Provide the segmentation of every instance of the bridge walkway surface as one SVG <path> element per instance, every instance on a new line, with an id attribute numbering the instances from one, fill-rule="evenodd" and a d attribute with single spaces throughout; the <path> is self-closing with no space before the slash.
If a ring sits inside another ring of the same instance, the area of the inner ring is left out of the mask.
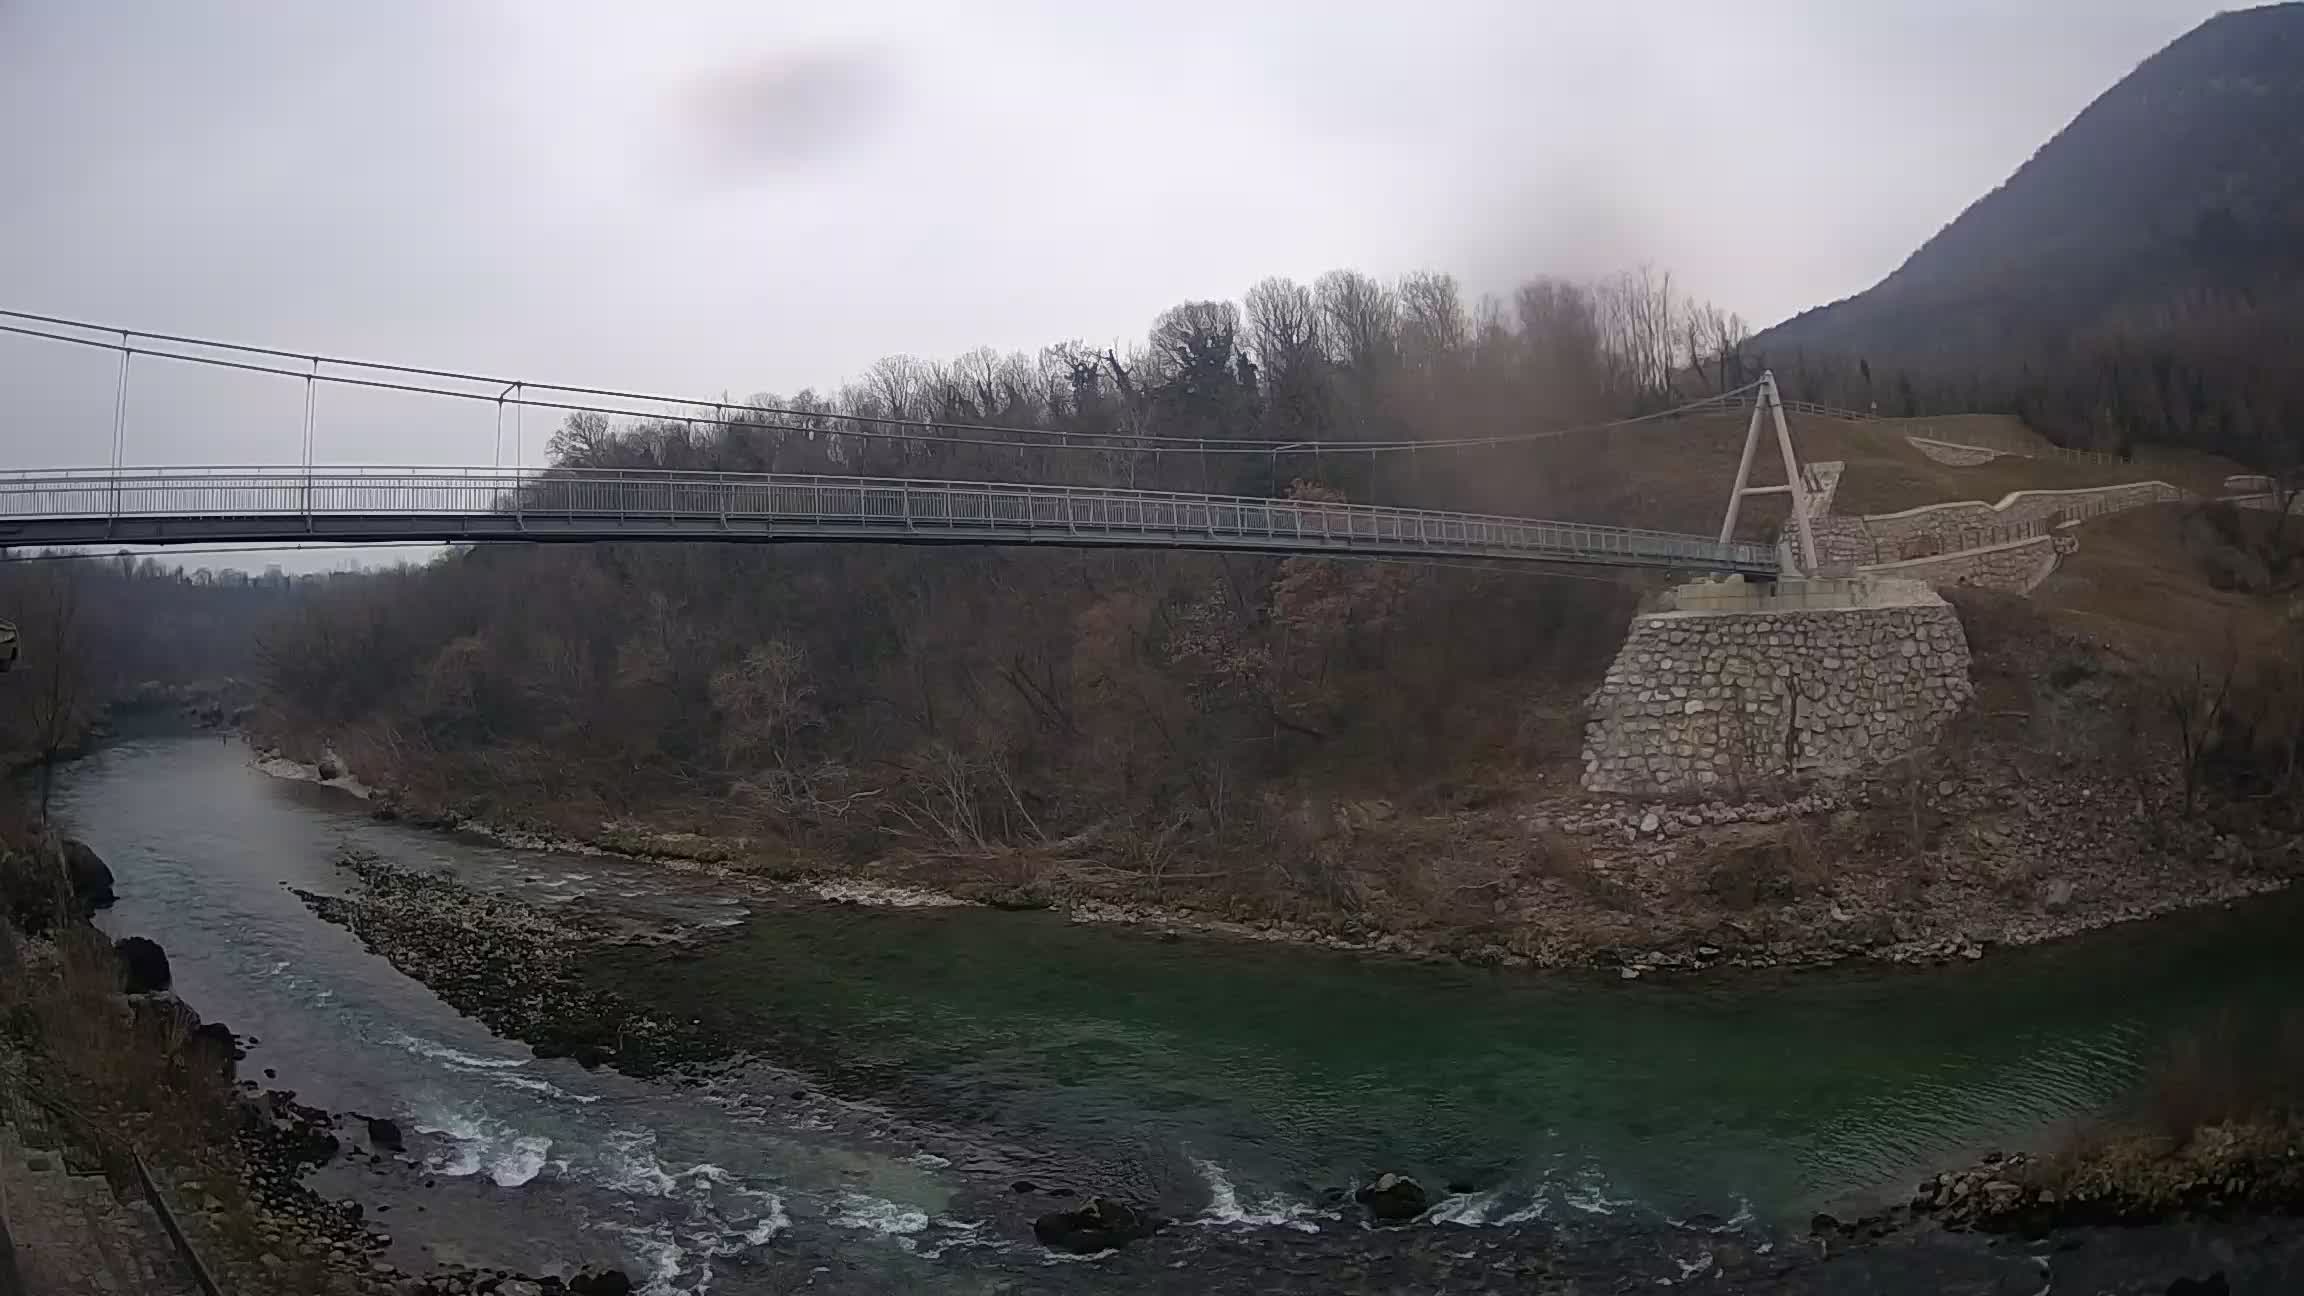
<path id="1" fill-rule="evenodd" d="M 535 469 L 206 467 L 26 471 L 0 476 L 0 546 L 333 541 L 788 541 L 1093 546 L 1470 558 L 1768 574 L 1780 567 L 1775 547 L 1665 531 L 1373 505 L 1088 487 L 800 475 Z"/>

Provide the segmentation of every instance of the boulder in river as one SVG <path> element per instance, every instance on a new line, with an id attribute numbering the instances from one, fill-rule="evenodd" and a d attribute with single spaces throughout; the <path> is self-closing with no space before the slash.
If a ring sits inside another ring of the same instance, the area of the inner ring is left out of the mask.
<path id="1" fill-rule="evenodd" d="M 208 1066 L 227 1079 L 234 1075 L 235 1063 L 244 1056 L 230 1030 L 221 1023 L 204 1023 L 194 1027 L 187 1036 L 187 1054 L 197 1059 L 204 1059 Z"/>
<path id="2" fill-rule="evenodd" d="M 1034 1223 L 1034 1235 L 1043 1246 L 1077 1255 L 1091 1255 L 1120 1247 L 1131 1241 L 1149 1236 L 1159 1227 L 1160 1221 L 1149 1213 L 1107 1198 L 1097 1196 L 1075 1211 L 1057 1212 L 1041 1216 Z"/>
<path id="3" fill-rule="evenodd" d="M 341 777 L 344 772 L 342 765 L 332 754 L 321 758 L 317 765 L 317 773 L 320 780 L 329 781 Z"/>
<path id="4" fill-rule="evenodd" d="M 566 1288 L 574 1296 L 629 1296 L 634 1289 L 629 1277 L 619 1269 L 604 1268 L 599 1270 L 583 1269 L 567 1281 Z"/>
<path id="5" fill-rule="evenodd" d="M 1423 1214 L 1429 1205 L 1428 1194 L 1416 1180 L 1402 1175 L 1387 1173 L 1380 1176 L 1374 1183 L 1358 1189 L 1354 1196 L 1377 1223 L 1398 1223 L 1410 1221 Z"/>
<path id="6" fill-rule="evenodd" d="M 382 1118 L 368 1118 L 367 1123 L 367 1132 L 372 1147 L 393 1151 L 403 1150 L 404 1144 L 402 1132 L 393 1120 Z"/>
<path id="7" fill-rule="evenodd" d="M 85 910 L 107 908 L 115 902 L 114 878 L 105 862 L 83 841 L 66 837 L 61 844 L 68 881 L 73 893 Z"/>
<path id="8" fill-rule="evenodd" d="M 132 936 L 116 941 L 115 950 L 121 966 L 123 989 L 128 995 L 169 990 L 172 984 L 172 975 L 165 952 L 159 944 L 146 938 Z"/>

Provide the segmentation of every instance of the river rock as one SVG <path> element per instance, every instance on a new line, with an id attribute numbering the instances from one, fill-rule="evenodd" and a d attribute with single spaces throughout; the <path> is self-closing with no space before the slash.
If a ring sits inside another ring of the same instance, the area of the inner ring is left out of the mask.
<path id="1" fill-rule="evenodd" d="M 393 1120 L 382 1118 L 370 1118 L 367 1122 L 367 1130 L 371 1147 L 394 1151 L 403 1150 L 404 1144 L 402 1132 Z"/>
<path id="2" fill-rule="evenodd" d="M 172 984 L 172 974 L 164 950 L 155 942 L 143 937 L 131 936 L 116 942 L 115 952 L 120 964 L 124 992 L 130 994 L 148 993 L 169 990 Z"/>
<path id="3" fill-rule="evenodd" d="M 65 838 L 62 843 L 62 852 L 68 880 L 74 895 L 84 909 L 92 910 L 110 907 L 115 901 L 113 875 L 103 860 L 86 843 L 74 838 Z"/>
<path id="4" fill-rule="evenodd" d="M 333 780 L 341 777 L 344 771 L 340 763 L 332 755 L 322 757 L 317 766 L 318 777 L 323 781 Z"/>
<path id="5" fill-rule="evenodd" d="M 1380 1176 L 1375 1182 L 1356 1191 L 1354 1196 L 1378 1223 L 1397 1223 L 1412 1220 L 1424 1213 L 1429 1205 L 1428 1195 L 1418 1182 L 1406 1176 L 1388 1173 Z"/>
<path id="6" fill-rule="evenodd" d="M 605 1268 L 598 1270 L 581 1270 L 567 1282 L 567 1290 L 574 1296 L 629 1296 L 634 1289 L 630 1278 L 619 1269 Z"/>
<path id="7" fill-rule="evenodd" d="M 1044 1215 L 1034 1221 L 1034 1235 L 1043 1246 L 1077 1255 L 1090 1255 L 1117 1248 L 1157 1231 L 1158 1221 L 1148 1213 L 1108 1198 L 1096 1197 L 1078 1210 Z"/>
<path id="8" fill-rule="evenodd" d="M 193 1028 L 187 1037 L 186 1050 L 187 1056 L 205 1060 L 210 1067 L 227 1079 L 233 1074 L 235 1063 L 245 1056 L 229 1029 L 221 1023 L 204 1023 Z"/>

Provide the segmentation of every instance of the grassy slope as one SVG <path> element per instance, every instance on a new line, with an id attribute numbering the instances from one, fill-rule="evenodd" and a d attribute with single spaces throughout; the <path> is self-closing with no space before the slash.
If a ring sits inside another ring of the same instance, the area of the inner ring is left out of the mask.
<path id="1" fill-rule="evenodd" d="M 1621 429 L 1590 438 L 1568 437 L 1510 451 L 1480 451 L 1460 471 L 1506 474 L 1524 481 L 1528 515 L 1703 533 L 1717 528 L 1745 437 L 1746 419 L 1708 416 Z M 2012 491 L 2103 486 L 2158 479 L 2204 494 L 2221 493 L 2223 476 L 2243 469 L 2227 461 L 2199 454 L 2153 454 L 2127 464 L 2005 457 L 1975 467 L 1956 467 L 1930 460 L 1906 439 L 1927 432 L 1950 439 L 1971 423 L 1997 445 L 2039 439 L 2006 416 L 1977 416 L 1960 420 L 1886 420 L 1867 424 L 1797 415 L 1790 422 L 1797 452 L 1805 462 L 1840 460 L 1847 464 L 1834 511 L 1877 514 L 1948 501 L 1996 501 Z M 1751 539 L 1768 539 L 1786 514 L 1781 499 L 1761 497 L 1748 501 L 1739 535 Z M 1779 484 L 1784 476 L 1770 436 L 1755 463 L 1754 484 Z"/>

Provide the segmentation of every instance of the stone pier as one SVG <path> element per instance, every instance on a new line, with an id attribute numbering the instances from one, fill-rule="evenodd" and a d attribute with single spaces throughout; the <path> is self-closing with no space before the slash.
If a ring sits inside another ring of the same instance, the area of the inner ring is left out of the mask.
<path id="1" fill-rule="evenodd" d="M 1731 578 L 1679 587 L 1666 596 L 1663 608 L 1637 616 L 1601 687 L 1589 698 L 1583 785 L 1593 792 L 1639 796 L 1714 794 L 1757 783 L 1852 771 L 1883 764 L 1929 744 L 1971 695 L 1968 648 L 1956 612 L 1923 582 L 1891 579 L 1785 580 L 1768 586 Z"/>

